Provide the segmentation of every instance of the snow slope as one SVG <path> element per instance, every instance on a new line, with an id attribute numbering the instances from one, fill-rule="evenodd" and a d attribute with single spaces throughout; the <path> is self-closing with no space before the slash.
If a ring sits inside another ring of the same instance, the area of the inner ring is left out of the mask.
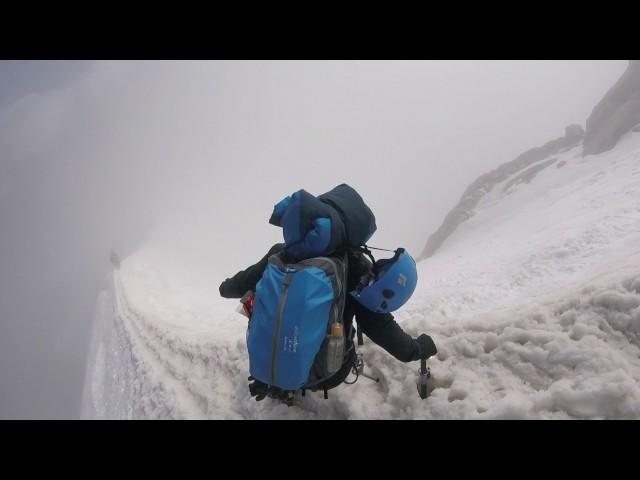
<path id="1" fill-rule="evenodd" d="M 368 369 L 383 378 L 379 385 L 362 378 L 354 385 L 333 389 L 325 401 L 320 394 L 308 394 L 290 408 L 267 399 L 259 403 L 250 398 L 247 387 L 248 365 L 245 342 L 246 319 L 233 311 L 237 303 L 217 297 L 218 279 L 195 275 L 184 265 L 169 263 L 161 246 L 149 244 L 122 262 L 100 298 L 85 395 L 85 416 L 103 418 L 303 418 L 321 419 L 464 418 L 640 418 L 640 133 L 629 133 L 608 153 L 581 158 L 581 147 L 541 160 L 532 171 L 515 173 L 482 198 L 474 216 L 459 226 L 434 256 L 419 263 L 420 283 L 412 300 L 395 317 L 413 336 L 426 331 L 433 336 L 440 353 L 429 361 L 435 389 L 427 400 L 419 399 L 415 384 L 418 363 L 402 364 L 367 339 L 363 350 Z"/>

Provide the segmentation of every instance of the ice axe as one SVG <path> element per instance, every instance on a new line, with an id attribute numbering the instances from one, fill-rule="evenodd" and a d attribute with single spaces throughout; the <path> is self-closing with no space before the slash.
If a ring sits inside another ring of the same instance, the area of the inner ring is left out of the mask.
<path id="1" fill-rule="evenodd" d="M 417 388 L 418 392 L 421 399 L 426 399 L 428 396 L 428 380 L 431 376 L 430 371 L 426 364 L 426 357 L 421 360 L 421 367 L 418 372 L 419 376 L 418 375 Z"/>

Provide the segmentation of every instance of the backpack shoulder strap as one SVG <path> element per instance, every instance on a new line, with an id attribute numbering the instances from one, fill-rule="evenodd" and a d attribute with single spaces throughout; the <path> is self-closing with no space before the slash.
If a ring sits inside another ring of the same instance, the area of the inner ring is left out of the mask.
<path id="1" fill-rule="evenodd" d="M 357 249 L 361 252 L 365 254 L 370 258 L 373 265 L 375 265 L 376 260 L 375 259 L 369 247 L 366 244 L 361 246 Z"/>

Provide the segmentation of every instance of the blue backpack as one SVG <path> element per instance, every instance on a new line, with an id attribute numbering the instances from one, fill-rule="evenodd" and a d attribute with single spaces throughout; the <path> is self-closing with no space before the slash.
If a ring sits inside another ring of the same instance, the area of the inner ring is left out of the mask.
<path id="1" fill-rule="evenodd" d="M 256 288 L 252 317 L 249 323 L 247 338 L 251 376 L 266 385 L 290 392 L 302 389 L 313 388 L 337 372 L 344 360 L 344 335 L 339 339 L 342 343 L 338 359 L 331 338 L 337 323 L 342 331 L 342 318 L 346 297 L 347 266 L 345 257 L 316 257 L 292 263 L 286 262 L 287 254 L 283 251 L 269 257 L 267 267 Z"/>
<path id="2" fill-rule="evenodd" d="M 324 389 L 324 381 L 332 377 L 344 364 L 349 354 L 345 348 L 345 335 L 342 318 L 347 294 L 347 256 L 336 253 L 365 243 L 376 230 L 375 217 L 358 193 L 347 184 L 341 184 L 318 198 L 302 189 L 280 201 L 274 208 L 270 223 L 282 227 L 285 245 L 282 251 L 269 257 L 267 267 L 256 287 L 252 316 L 248 326 L 247 339 L 251 377 L 269 389 L 269 394 L 285 392 L 291 400 L 292 392 L 302 389 Z"/>

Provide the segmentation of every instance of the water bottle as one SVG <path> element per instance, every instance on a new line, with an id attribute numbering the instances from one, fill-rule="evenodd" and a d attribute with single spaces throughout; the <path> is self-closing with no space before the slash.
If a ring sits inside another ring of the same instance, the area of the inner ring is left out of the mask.
<path id="1" fill-rule="evenodd" d="M 341 323 L 336 322 L 332 324 L 327 350 L 327 371 L 329 375 L 336 373 L 341 368 L 343 361 L 345 343 L 343 333 L 343 327 Z"/>

